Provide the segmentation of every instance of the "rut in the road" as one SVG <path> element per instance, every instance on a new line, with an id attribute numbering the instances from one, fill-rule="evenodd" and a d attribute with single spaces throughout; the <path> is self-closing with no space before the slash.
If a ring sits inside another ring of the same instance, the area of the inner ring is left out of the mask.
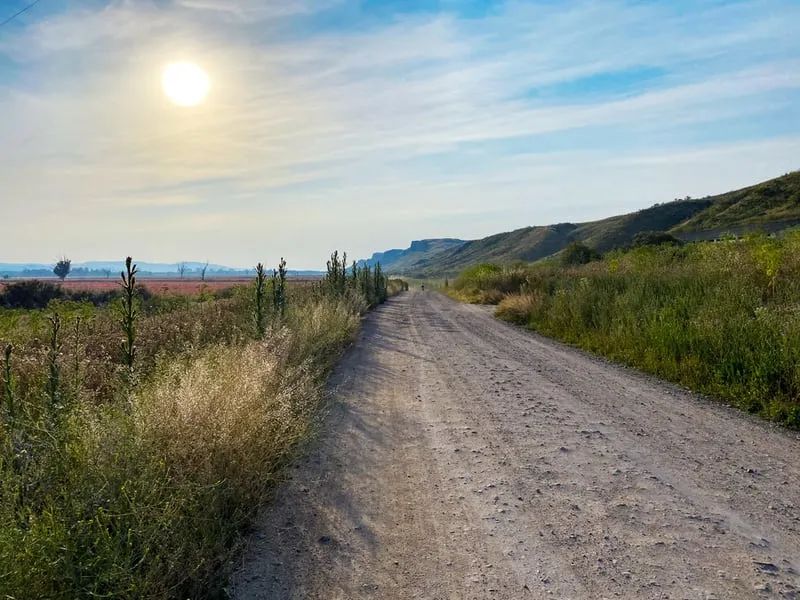
<path id="1" fill-rule="evenodd" d="M 267 513 L 234 581 L 234 596 L 241 599 L 260 598 L 697 598 L 796 597 L 800 581 L 800 441 L 797 437 L 685 392 L 496 321 L 483 308 L 461 305 L 434 293 L 409 292 L 367 317 L 361 337 L 335 373 L 336 399 L 324 435 L 281 490 Z"/>

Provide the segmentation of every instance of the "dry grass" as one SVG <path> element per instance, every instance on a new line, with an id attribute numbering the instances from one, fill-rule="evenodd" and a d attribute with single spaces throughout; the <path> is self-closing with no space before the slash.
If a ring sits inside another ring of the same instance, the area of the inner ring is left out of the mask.
<path id="1" fill-rule="evenodd" d="M 274 323 L 264 340 L 211 341 L 180 352 L 153 356 L 154 367 L 126 404 L 82 399 L 63 415 L 60 428 L 45 436 L 48 422 L 32 414 L 28 432 L 0 429 L 0 588 L 8 598 L 201 598 L 221 595 L 225 568 L 242 530 L 261 507 L 287 464 L 317 425 L 324 406 L 324 384 L 327 373 L 356 332 L 363 299 L 311 297 L 297 297 L 282 321 Z M 215 310 L 201 315 L 215 319 Z"/>
<path id="2" fill-rule="evenodd" d="M 541 304 L 543 300 L 543 294 L 534 291 L 519 295 L 509 295 L 504 297 L 499 303 L 495 312 L 496 316 L 507 321 L 521 325 L 525 325 L 530 321 L 530 316 Z"/>

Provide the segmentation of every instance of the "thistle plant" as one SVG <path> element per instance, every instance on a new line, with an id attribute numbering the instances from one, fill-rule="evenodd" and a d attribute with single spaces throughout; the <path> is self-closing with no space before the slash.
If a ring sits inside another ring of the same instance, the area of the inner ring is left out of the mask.
<path id="1" fill-rule="evenodd" d="M 266 332 L 266 322 L 265 303 L 266 283 L 267 275 L 263 264 L 259 262 L 255 268 L 256 273 L 255 286 L 255 324 L 258 338 L 263 338 Z"/>
<path id="2" fill-rule="evenodd" d="M 120 310 L 121 318 L 120 322 L 125 338 L 122 343 L 122 360 L 127 369 L 129 378 L 133 375 L 136 352 L 136 320 L 137 316 L 136 305 L 136 276 L 138 270 L 131 257 L 127 257 L 125 263 L 126 270 L 121 273 L 121 285 L 123 292 Z"/>
<path id="3" fill-rule="evenodd" d="M 73 351 L 74 355 L 73 374 L 73 396 L 75 400 L 79 399 L 81 387 L 81 356 L 80 352 L 81 340 L 81 326 L 82 320 L 80 316 L 77 316 L 75 320 L 74 339 L 74 346 Z"/>
<path id="4" fill-rule="evenodd" d="M 380 263 L 375 265 L 374 276 L 374 295 L 377 303 L 381 303 L 385 302 L 388 296 L 387 289 L 387 280 L 383 273 Z"/>
<path id="5" fill-rule="evenodd" d="M 272 280 L 273 302 L 273 308 L 281 317 L 284 315 L 286 303 L 286 290 L 285 285 L 287 272 L 285 259 L 282 257 L 277 269 L 273 270 Z"/>
<path id="6" fill-rule="evenodd" d="M 12 360 L 13 346 L 10 344 L 5 347 L 4 354 L 4 366 L 3 370 L 4 374 L 3 397 L 5 402 L 7 413 L 10 419 L 14 418 L 15 411 L 14 402 L 14 385 L 11 364 Z"/>
<path id="7" fill-rule="evenodd" d="M 331 259 L 327 263 L 327 272 L 325 280 L 327 291 L 332 294 L 340 296 L 344 294 L 347 286 L 347 255 L 345 252 L 340 259 L 338 251 L 336 251 L 331 255 Z"/>
<path id="8" fill-rule="evenodd" d="M 61 319 L 59 313 L 53 313 L 49 318 L 51 326 L 50 331 L 50 340 L 47 357 L 48 372 L 47 389 L 47 394 L 50 400 L 51 407 L 57 408 L 59 401 L 59 394 L 60 372 L 59 358 L 61 351 L 61 343 L 59 337 L 61 326 Z"/>

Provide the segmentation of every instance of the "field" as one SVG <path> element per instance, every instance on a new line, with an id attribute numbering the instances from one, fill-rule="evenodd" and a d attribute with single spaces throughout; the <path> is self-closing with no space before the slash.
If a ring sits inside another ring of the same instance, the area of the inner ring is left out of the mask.
<path id="1" fill-rule="evenodd" d="M 554 260 L 525 267 L 476 266 L 464 272 L 449 289 L 450 294 L 467 301 L 497 304 L 497 316 L 710 395 L 767 418 L 800 429 L 800 232 L 791 232 L 781 238 L 755 236 L 743 240 L 643 247 L 615 252 L 582 265 L 567 265 Z"/>
<path id="2" fill-rule="evenodd" d="M 324 384 L 329 371 L 358 328 L 360 315 L 403 286 L 386 280 L 379 268 L 346 272 L 337 257 L 324 281 L 287 281 L 283 262 L 275 278 L 263 267 L 254 280 L 144 280 L 140 286 L 132 272 L 121 287 L 114 282 L 68 281 L 69 291 L 39 281 L 6 284 L 0 298 L 0 522 L 0 595 L 9 598 L 208 598 L 222 595 L 229 558 L 236 551 L 240 534 L 263 505 L 295 453 L 314 432 L 325 405 Z"/>

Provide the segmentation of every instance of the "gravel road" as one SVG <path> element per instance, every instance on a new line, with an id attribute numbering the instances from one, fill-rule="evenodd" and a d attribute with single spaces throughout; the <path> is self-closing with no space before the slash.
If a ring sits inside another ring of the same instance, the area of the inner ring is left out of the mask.
<path id="1" fill-rule="evenodd" d="M 393 299 L 367 317 L 358 343 L 344 358 L 334 376 L 335 400 L 320 439 L 293 471 L 259 525 L 230 589 L 235 599 L 380 599 L 675 598 L 800 598 L 800 437 L 661 382 L 603 361 L 494 319 L 485 308 L 458 304 L 436 293 L 413 291 Z"/>

